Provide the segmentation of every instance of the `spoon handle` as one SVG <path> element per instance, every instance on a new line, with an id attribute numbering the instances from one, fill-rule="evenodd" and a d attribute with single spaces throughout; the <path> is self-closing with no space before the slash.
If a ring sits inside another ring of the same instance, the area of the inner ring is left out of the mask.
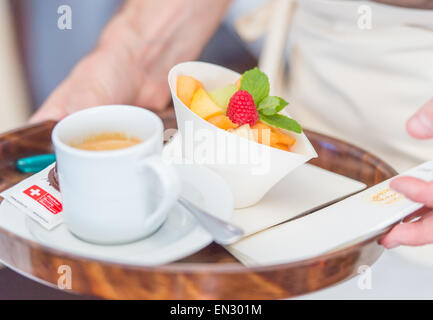
<path id="1" fill-rule="evenodd" d="M 226 222 L 214 216 L 199 208 L 187 200 L 183 198 L 179 198 L 178 202 L 193 215 L 200 223 L 204 229 L 211 234 L 215 242 L 222 245 L 226 245 L 231 244 L 237 241 L 243 237 L 244 233 L 242 229 L 232 224 Z"/>

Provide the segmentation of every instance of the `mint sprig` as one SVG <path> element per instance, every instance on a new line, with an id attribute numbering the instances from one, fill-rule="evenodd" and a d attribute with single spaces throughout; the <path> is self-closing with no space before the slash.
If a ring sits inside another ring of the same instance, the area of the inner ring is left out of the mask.
<path id="1" fill-rule="evenodd" d="M 252 96 L 259 114 L 260 120 L 269 125 L 275 127 L 298 133 L 302 133 L 302 128 L 297 121 L 279 113 L 282 110 L 289 104 L 282 98 L 275 96 L 269 96 L 270 87 L 269 80 L 266 74 L 264 73 L 256 67 L 256 68 L 247 71 L 243 74 L 241 79 L 240 90 L 247 90 Z"/>
<path id="2" fill-rule="evenodd" d="M 269 96 L 262 100 L 262 102 L 257 106 L 257 110 L 261 113 L 265 115 L 273 115 L 279 112 L 285 108 L 288 104 L 288 102 L 281 98 L 276 96 Z"/>
<path id="3" fill-rule="evenodd" d="M 269 95 L 270 87 L 269 80 L 266 74 L 261 71 L 256 67 L 255 68 L 245 72 L 241 79 L 240 90 L 245 90 L 249 92 L 253 97 L 256 106 L 260 104 L 261 101 Z"/>
<path id="4" fill-rule="evenodd" d="M 260 120 L 269 125 L 275 127 L 291 131 L 298 133 L 302 133 L 302 128 L 300 124 L 295 120 L 288 117 L 284 115 L 279 114 L 269 115 L 264 115 L 259 113 L 260 119 Z"/>

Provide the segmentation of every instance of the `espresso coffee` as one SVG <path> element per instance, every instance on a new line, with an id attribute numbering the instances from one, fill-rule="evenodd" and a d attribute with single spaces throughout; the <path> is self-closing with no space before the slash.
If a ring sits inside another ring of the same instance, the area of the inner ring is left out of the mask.
<path id="1" fill-rule="evenodd" d="M 138 144 L 142 142 L 142 141 L 134 137 L 127 136 L 125 133 L 113 132 L 106 132 L 87 137 L 83 142 L 77 143 L 71 143 L 71 146 L 78 149 L 92 151 L 104 151 L 120 149 L 131 147 Z"/>

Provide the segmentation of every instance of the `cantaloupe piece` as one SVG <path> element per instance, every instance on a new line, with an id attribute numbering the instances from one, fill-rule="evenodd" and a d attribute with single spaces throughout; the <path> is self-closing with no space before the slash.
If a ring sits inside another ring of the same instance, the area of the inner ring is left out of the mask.
<path id="1" fill-rule="evenodd" d="M 289 147 L 293 146 L 296 142 L 296 139 L 293 137 L 277 129 L 274 129 L 273 131 L 276 136 L 276 140 L 277 139 L 279 144 L 283 144 L 288 146 Z"/>
<path id="2" fill-rule="evenodd" d="M 283 150 L 288 149 L 296 143 L 296 139 L 285 133 L 280 131 L 279 129 L 273 128 L 264 123 L 260 121 L 255 124 L 252 128 L 258 130 L 258 142 L 264 144 L 272 146 L 270 147 L 275 147 Z M 269 130 L 266 134 L 270 135 L 269 139 L 265 136 L 265 132 L 267 132 L 263 130 Z"/>
<path id="3" fill-rule="evenodd" d="M 234 123 L 226 116 L 222 114 L 221 115 L 217 115 L 210 118 L 207 121 L 211 123 L 221 129 L 225 130 L 234 129 L 238 127 L 238 125 Z"/>
<path id="4" fill-rule="evenodd" d="M 202 118 L 206 120 L 214 116 L 222 114 L 222 109 L 212 100 L 208 94 L 203 88 L 199 88 L 193 96 L 190 107 L 191 110 Z"/>
<path id="5" fill-rule="evenodd" d="M 251 127 L 253 130 L 257 130 L 257 132 L 258 142 L 262 144 L 269 145 L 275 144 L 279 142 L 271 127 L 259 121 L 254 125 Z"/>
<path id="6" fill-rule="evenodd" d="M 284 144 L 277 143 L 275 144 L 271 144 L 271 147 L 279 149 L 284 151 L 288 151 L 290 150 L 288 146 Z"/>
<path id="7" fill-rule="evenodd" d="M 193 96 L 198 89 L 200 88 L 204 88 L 203 84 L 198 80 L 190 76 L 184 75 L 182 75 L 177 78 L 177 95 L 180 100 L 188 107 L 190 107 L 192 100 Z"/>

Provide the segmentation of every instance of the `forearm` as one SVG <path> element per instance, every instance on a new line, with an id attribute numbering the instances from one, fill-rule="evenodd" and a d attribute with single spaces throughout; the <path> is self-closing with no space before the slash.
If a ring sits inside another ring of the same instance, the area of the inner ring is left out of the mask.
<path id="1" fill-rule="evenodd" d="M 128 72 L 135 75 L 135 79 L 138 84 L 142 83 L 144 76 L 150 72 L 153 75 L 166 78 L 166 71 L 179 61 L 196 59 L 220 23 L 230 0 L 128 0 L 121 10 L 106 28 L 101 37 L 96 51 L 109 52 L 116 56 L 116 61 L 123 61 L 121 64 L 129 68 Z"/>
<path id="2" fill-rule="evenodd" d="M 172 66 L 181 61 L 195 59 L 201 51 L 218 26 L 230 1 L 231 0 L 127 0 L 122 8 L 106 27 L 95 49 L 86 57 L 80 61 L 71 73 L 50 96 L 31 120 L 35 122 L 50 119 L 58 120 L 78 110 L 93 106 L 111 104 L 129 104 L 157 109 L 163 108 L 167 103 L 169 96 L 167 81 L 167 73 Z"/>

